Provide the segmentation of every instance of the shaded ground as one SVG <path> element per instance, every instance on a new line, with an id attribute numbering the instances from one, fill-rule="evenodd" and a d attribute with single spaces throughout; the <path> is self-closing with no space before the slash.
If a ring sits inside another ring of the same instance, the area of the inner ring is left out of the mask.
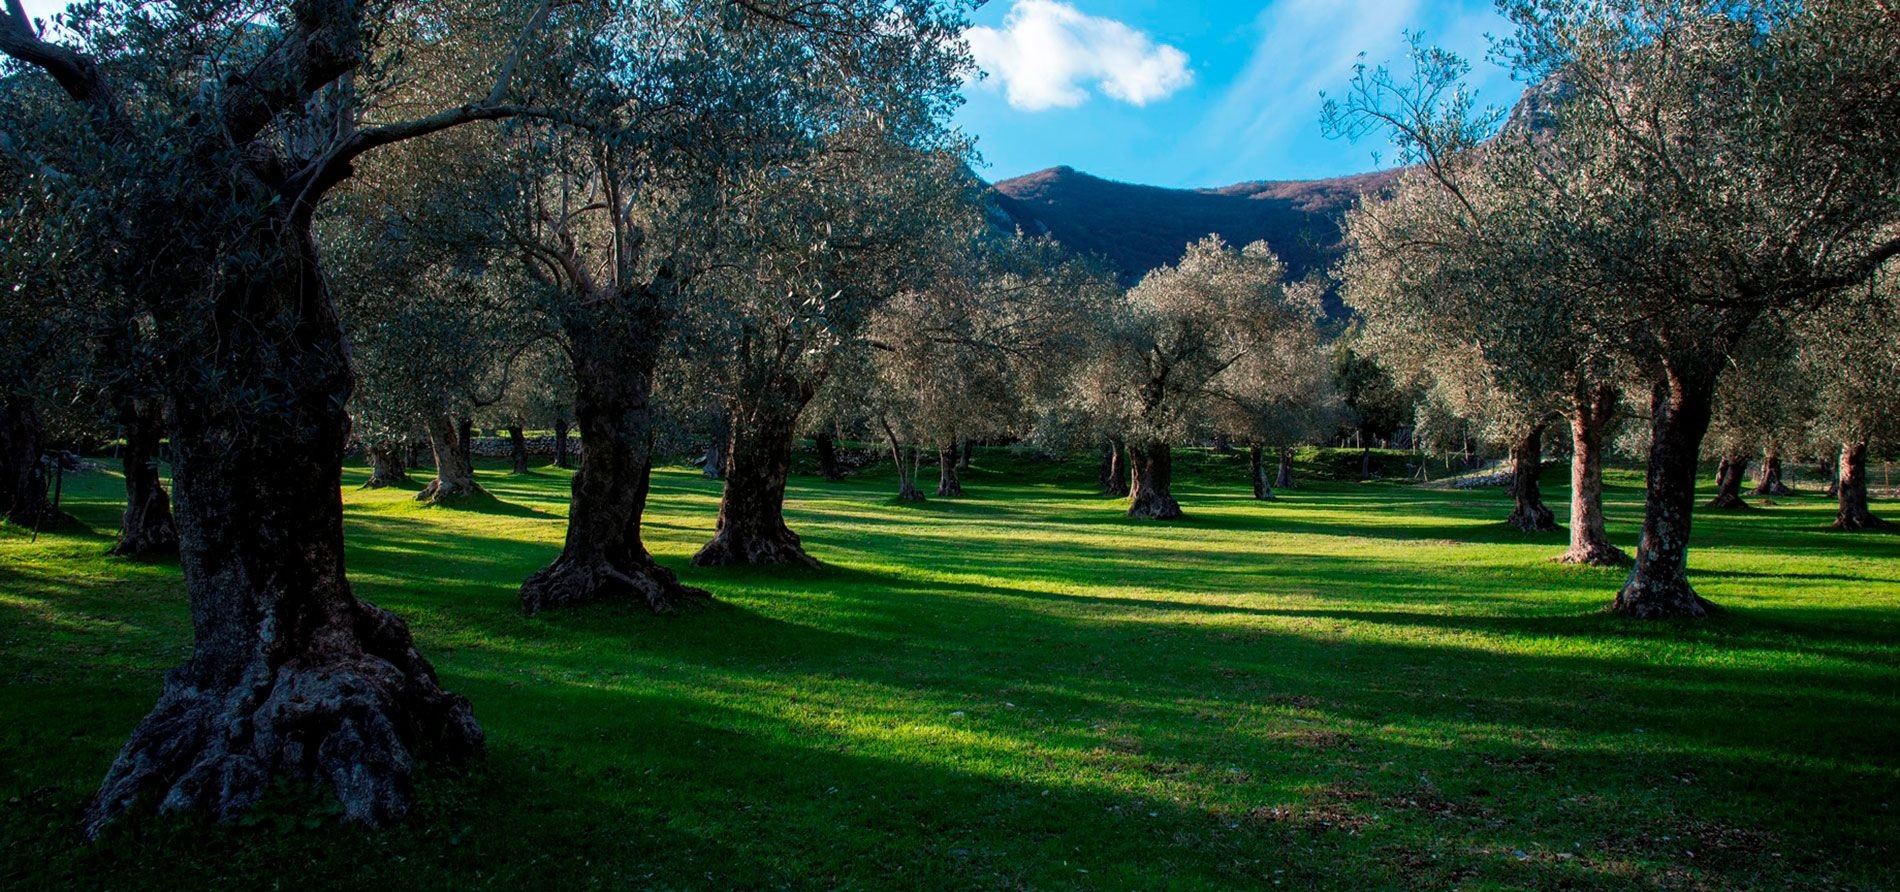
<path id="1" fill-rule="evenodd" d="M 39 539 L 0 530 L 0 887 L 227 888 L 400 885 L 413 889 L 555 887 L 895 887 L 1758 888 L 1892 886 L 1900 819 L 1900 535 L 1827 533 L 1832 508 L 1818 496 L 1791 497 L 1757 512 L 1700 516 L 1692 561 L 1702 593 L 1732 612 L 1700 626 L 1643 625 L 1601 614 L 1622 574 L 1552 565 L 1564 538 L 1508 531 L 1504 492 L 1433 492 L 1392 484 L 1311 484 L 1263 505 L 1247 499 L 1244 458 L 1193 457 L 1181 496 L 1190 520 L 1169 526 L 1123 519 L 1118 503 L 1091 497 L 1092 467 L 1048 467 L 996 452 L 964 479 L 969 498 L 894 505 L 887 473 L 837 484 L 797 478 L 789 518 L 825 571 L 693 570 L 686 560 L 711 534 L 717 490 L 688 469 L 658 473 L 648 538 L 662 560 L 722 600 L 675 619 L 608 607 L 522 618 L 515 587 L 559 550 L 567 474 L 482 472 L 494 500 L 465 509 L 420 509 L 404 491 L 347 491 L 352 574 L 361 595 L 406 616 L 449 687 L 471 697 L 492 743 L 490 756 L 465 775 L 432 777 L 411 825 L 376 835 L 337 825 L 317 795 L 292 789 L 242 827 L 173 820 L 127 826 L 86 847 L 72 826 L 114 752 L 188 648 L 189 620 L 174 568 L 106 560 L 120 490 L 108 473 L 68 478 L 69 507 L 95 532 Z M 1610 489 L 1613 539 L 1633 546 L 1640 480 L 1620 474 Z"/>

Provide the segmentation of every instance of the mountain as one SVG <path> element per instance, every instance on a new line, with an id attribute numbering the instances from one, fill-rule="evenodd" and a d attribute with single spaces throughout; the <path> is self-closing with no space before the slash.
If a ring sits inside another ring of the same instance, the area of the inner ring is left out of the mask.
<path id="1" fill-rule="evenodd" d="M 1236 246 L 1264 239 L 1297 278 L 1328 267 L 1340 256 L 1342 215 L 1364 194 L 1391 185 L 1398 172 L 1386 171 L 1323 180 L 1254 182 L 1213 189 L 1174 189 L 1121 183 L 1092 176 L 1064 165 L 994 184 L 996 206 L 1009 224 L 1033 235 L 1048 234 L 1075 252 L 1102 257 L 1131 284 L 1151 269 L 1178 261 L 1187 245 L 1214 232 Z M 1329 313 L 1341 310 L 1329 297 Z"/>

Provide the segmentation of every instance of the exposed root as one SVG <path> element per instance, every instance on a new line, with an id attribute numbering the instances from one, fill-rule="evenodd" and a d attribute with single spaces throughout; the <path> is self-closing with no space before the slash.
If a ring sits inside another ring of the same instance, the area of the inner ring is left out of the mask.
<path id="1" fill-rule="evenodd" d="M 712 597 L 707 591 L 680 583 L 674 573 L 643 555 L 642 560 L 614 563 L 602 556 L 577 556 L 565 553 L 553 563 L 532 576 L 519 589 L 523 611 L 534 615 L 542 610 L 562 608 L 603 601 L 635 600 L 657 613 L 667 614 L 677 612 L 683 605 Z"/>
<path id="2" fill-rule="evenodd" d="M 1707 503 L 1706 507 L 1710 509 L 1738 511 L 1752 510 L 1752 506 L 1746 503 L 1739 495 L 1725 493 L 1717 496 Z"/>
<path id="3" fill-rule="evenodd" d="M 1627 567 L 1634 563 L 1632 557 L 1620 549 L 1604 543 L 1594 543 L 1573 547 L 1562 555 L 1552 558 L 1557 563 L 1569 565 L 1582 565 L 1602 567 Z"/>
<path id="4" fill-rule="evenodd" d="M 176 525 L 168 523 L 152 525 L 127 533 L 123 533 L 107 554 L 111 556 L 140 561 L 160 560 L 175 557 L 180 553 Z"/>
<path id="5" fill-rule="evenodd" d="M 1720 613 L 1721 608 L 1698 595 L 1685 582 L 1664 586 L 1644 584 L 1632 581 L 1619 592 L 1612 606 L 1614 612 L 1633 618 L 1649 620 L 1656 619 L 1704 618 Z"/>
<path id="6" fill-rule="evenodd" d="M 438 476 L 414 497 L 416 501 L 436 505 L 443 505 L 457 502 L 486 493 L 478 484 L 471 482 L 446 481 Z"/>
<path id="7" fill-rule="evenodd" d="M 1131 503 L 1127 513 L 1128 517 L 1157 520 L 1174 520 L 1183 518 L 1184 514 L 1177 500 L 1170 495 L 1142 494 Z"/>
<path id="8" fill-rule="evenodd" d="M 1892 527 L 1893 523 L 1864 510 L 1858 511 L 1841 511 L 1831 528 L 1838 531 L 1865 531 L 1885 529 Z"/>
<path id="9" fill-rule="evenodd" d="M 1554 514 L 1549 508 L 1541 503 L 1534 503 L 1529 505 L 1519 504 L 1507 520 L 1507 524 L 1518 531 L 1527 533 L 1550 532 L 1559 529 L 1555 521 Z"/>
<path id="10" fill-rule="evenodd" d="M 153 803 L 160 813 L 201 811 L 225 821 L 256 804 L 277 777 L 326 785 L 336 794 L 347 820 L 380 827 L 403 817 L 411 806 L 413 773 L 421 755 L 457 761 L 480 753 L 484 737 L 467 700 L 440 687 L 430 664 L 414 650 L 404 622 L 379 608 L 362 603 L 355 642 L 345 635 L 318 636 L 306 651 L 273 668 L 256 660 L 241 678 L 196 679 L 190 664 L 169 674 L 160 702 L 135 730 L 119 754 L 83 821 L 86 834 L 95 838 L 107 824 L 143 803 Z M 354 645 L 335 650 L 339 639 Z"/>
<path id="11" fill-rule="evenodd" d="M 804 551 L 799 536 L 781 524 L 776 534 L 761 534 L 756 531 L 746 534 L 736 533 L 733 525 L 724 526 L 693 558 L 694 566 L 799 566 L 817 568 L 822 565 Z"/>

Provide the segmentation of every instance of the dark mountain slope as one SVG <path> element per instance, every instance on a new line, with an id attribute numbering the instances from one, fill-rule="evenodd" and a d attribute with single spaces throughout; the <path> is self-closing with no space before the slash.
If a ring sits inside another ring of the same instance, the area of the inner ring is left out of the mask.
<path id="1" fill-rule="evenodd" d="M 1130 283 L 1153 268 L 1178 261 L 1187 245 L 1213 232 L 1236 246 L 1264 239 L 1288 265 L 1294 278 L 1328 267 L 1340 254 L 1340 219 L 1362 194 L 1391 184 L 1397 173 L 1381 172 L 1317 181 L 1245 183 L 1218 189 L 1184 190 L 1119 183 L 1084 174 L 1064 166 L 996 183 L 997 206 L 1012 224 L 1032 234 L 1048 233 L 1075 252 L 1102 256 Z"/>

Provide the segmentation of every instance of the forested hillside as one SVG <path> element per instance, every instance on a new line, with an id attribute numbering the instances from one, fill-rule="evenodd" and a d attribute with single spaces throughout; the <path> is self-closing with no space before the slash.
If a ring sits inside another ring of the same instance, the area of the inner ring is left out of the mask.
<path id="1" fill-rule="evenodd" d="M 1322 180 L 1243 183 L 1216 189 L 1173 189 L 1113 182 L 1062 166 L 995 183 L 998 204 L 1014 224 L 1030 234 L 1049 233 L 1074 252 L 1103 256 L 1124 279 L 1132 282 L 1150 270 L 1177 261 L 1188 244 L 1215 232 L 1231 244 L 1241 245 L 1265 239 L 1295 278 L 1325 268 L 1339 256 L 1342 215 L 1365 193 L 1391 184 L 1394 172 L 1379 172 Z M 1329 312 L 1338 313 L 1340 305 L 1329 297 Z"/>

